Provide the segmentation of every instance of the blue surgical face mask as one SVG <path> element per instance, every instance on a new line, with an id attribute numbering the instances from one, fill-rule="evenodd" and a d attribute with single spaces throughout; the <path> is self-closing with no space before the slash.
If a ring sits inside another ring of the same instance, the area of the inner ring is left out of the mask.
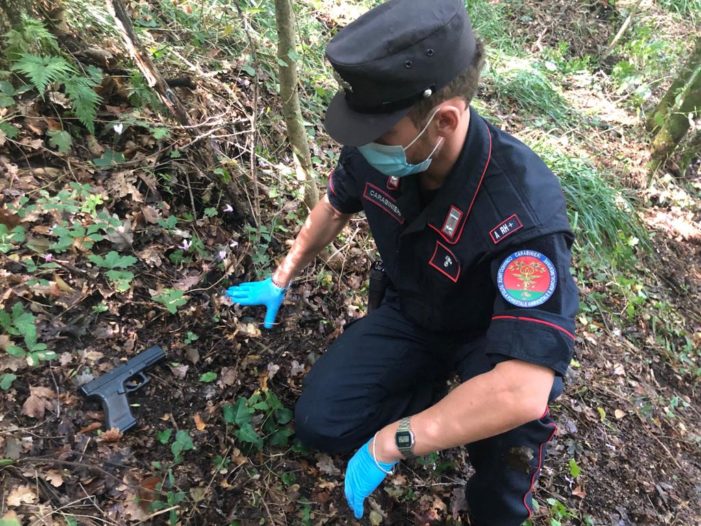
<path id="1" fill-rule="evenodd" d="M 402 177 L 426 171 L 432 162 L 432 158 L 444 139 L 440 138 L 433 150 L 423 162 L 416 164 L 409 163 L 406 158 L 406 150 L 410 148 L 421 136 L 425 132 L 438 110 L 437 108 L 433 113 L 424 127 L 414 139 L 405 147 L 398 145 L 385 145 L 372 142 L 357 148 L 370 165 L 380 172 L 390 177 Z"/>

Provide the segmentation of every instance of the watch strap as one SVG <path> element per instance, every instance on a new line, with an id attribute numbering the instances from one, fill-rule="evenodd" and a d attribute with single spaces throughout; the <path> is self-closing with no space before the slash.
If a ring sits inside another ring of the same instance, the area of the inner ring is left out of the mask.
<path id="1" fill-rule="evenodd" d="M 416 456 L 413 451 L 415 440 L 414 435 L 411 429 L 410 424 L 410 417 L 407 416 L 401 419 L 398 426 L 397 430 L 397 434 L 402 433 L 407 433 L 410 437 L 410 444 L 407 446 L 403 446 L 398 443 L 397 442 L 397 446 L 400 452 L 406 459 L 413 458 Z"/>

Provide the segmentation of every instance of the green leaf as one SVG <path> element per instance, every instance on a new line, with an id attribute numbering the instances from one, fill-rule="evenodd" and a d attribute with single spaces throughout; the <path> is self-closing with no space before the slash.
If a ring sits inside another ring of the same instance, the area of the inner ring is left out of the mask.
<path id="1" fill-rule="evenodd" d="M 289 438 L 294 434 L 294 430 L 287 428 L 283 428 L 275 432 L 270 438 L 269 442 L 271 446 L 280 447 L 284 447 L 288 446 L 289 442 Z"/>
<path id="2" fill-rule="evenodd" d="M 11 139 L 15 139 L 19 133 L 19 129 L 13 125 L 7 122 L 0 122 L 0 139 L 3 135 Z"/>
<path id="3" fill-rule="evenodd" d="M 234 418 L 233 423 L 240 426 L 251 422 L 251 418 L 254 412 L 248 407 L 246 399 L 240 396 L 234 408 Z"/>
<path id="4" fill-rule="evenodd" d="M 121 293 L 129 290 L 132 281 L 134 277 L 133 273 L 129 271 L 113 270 L 107 270 L 106 275 L 113 284 L 116 291 Z"/>
<path id="5" fill-rule="evenodd" d="M 162 293 L 153 296 L 153 299 L 159 303 L 165 306 L 168 311 L 172 314 L 177 313 L 178 308 L 186 304 L 189 298 L 185 295 L 183 291 L 174 289 L 164 289 Z"/>
<path id="6" fill-rule="evenodd" d="M 258 448 L 262 448 L 262 440 L 253 427 L 250 423 L 246 423 L 241 426 L 236 432 L 235 434 L 238 439 L 242 441 L 256 445 Z"/>
<path id="7" fill-rule="evenodd" d="M 275 411 L 275 417 L 279 425 L 284 425 L 288 423 L 292 420 L 293 416 L 293 411 L 287 408 L 283 407 Z"/>
<path id="8" fill-rule="evenodd" d="M 170 131 L 168 128 L 164 128 L 160 127 L 161 128 L 151 128 L 150 131 L 153 137 L 157 140 L 166 139 L 170 137 Z"/>
<path id="9" fill-rule="evenodd" d="M 15 104 L 15 102 L 14 98 L 0 93 L 0 108 L 6 108 L 11 106 Z"/>
<path id="10" fill-rule="evenodd" d="M 300 59 L 300 55 L 293 49 L 290 49 L 288 52 L 288 57 L 292 62 L 296 62 Z"/>
<path id="11" fill-rule="evenodd" d="M 123 256 L 115 251 L 111 251 L 105 256 L 93 255 L 89 255 L 88 259 L 99 267 L 109 269 L 123 269 L 128 268 L 136 263 L 137 259 L 132 256 Z"/>
<path id="12" fill-rule="evenodd" d="M 0 376 L 0 388 L 4 391 L 9 390 L 12 384 L 17 377 L 17 376 L 11 373 L 7 373 Z"/>
<path id="13" fill-rule="evenodd" d="M 41 56 L 30 54 L 23 54 L 16 63 L 12 65 L 11 70 L 23 73 L 30 81 L 40 95 L 43 95 L 46 89 L 49 84 L 58 81 L 64 81 L 74 70 L 72 66 L 62 57 L 52 56 Z"/>
<path id="14" fill-rule="evenodd" d="M 70 151 L 72 144 L 72 139 L 71 134 L 67 132 L 62 130 L 49 130 L 48 134 L 50 138 L 49 141 L 50 146 L 54 147 L 61 153 L 67 153 Z"/>
<path id="15" fill-rule="evenodd" d="M 157 439 L 162 445 L 166 445 L 169 442 L 172 435 L 172 429 L 164 429 L 164 430 L 157 433 Z"/>
<path id="16" fill-rule="evenodd" d="M 0 93 L 9 97 L 13 97 L 16 93 L 16 91 L 11 83 L 7 81 L 0 81 Z"/>
<path id="17" fill-rule="evenodd" d="M 22 358 L 26 356 L 26 352 L 21 348 L 15 345 L 10 345 L 6 348 L 6 352 L 10 355 L 16 357 Z"/>
<path id="18" fill-rule="evenodd" d="M 200 376 L 199 381 L 205 383 L 210 383 L 216 380 L 217 378 L 217 373 L 215 372 L 210 371 L 204 373 Z"/>
<path id="19" fill-rule="evenodd" d="M 92 161 L 97 167 L 107 169 L 112 168 L 126 161 L 125 155 L 121 152 L 116 152 L 110 149 L 107 149 L 100 158 L 94 159 Z"/>
<path id="20" fill-rule="evenodd" d="M 175 440 L 171 446 L 171 450 L 173 454 L 176 458 L 179 457 L 180 453 L 184 451 L 188 451 L 194 449 L 194 445 L 190 436 L 188 432 L 183 430 L 179 430 L 176 434 Z"/>
<path id="21" fill-rule="evenodd" d="M 0 526 L 21 526 L 21 522 L 16 518 L 15 517 L 11 517 L 7 518 L 3 517 L 4 518 L 0 518 Z"/>
<path id="22" fill-rule="evenodd" d="M 581 469 L 578 465 L 575 459 L 569 459 L 569 467 L 571 476 L 576 479 L 581 473 Z"/>
<path id="23" fill-rule="evenodd" d="M 235 424 L 235 410 L 233 404 L 226 404 L 222 406 L 223 419 L 226 424 Z"/>

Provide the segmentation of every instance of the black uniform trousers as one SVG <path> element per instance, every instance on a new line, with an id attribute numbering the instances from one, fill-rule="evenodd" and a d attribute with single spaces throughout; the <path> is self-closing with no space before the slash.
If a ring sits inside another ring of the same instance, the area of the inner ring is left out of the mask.
<path id="1" fill-rule="evenodd" d="M 384 302 L 367 316 L 349 324 L 344 332 L 315 364 L 305 378 L 303 391 L 295 407 L 296 435 L 305 446 L 331 453 L 351 452 L 362 445 L 378 430 L 404 416 L 415 414 L 437 402 L 447 391 L 447 379 L 456 372 L 462 382 L 490 370 L 493 365 L 484 351 L 483 338 L 458 341 L 423 329 L 406 319 L 400 311 L 396 294 L 390 289 Z M 546 411 L 543 417 L 505 433 L 466 445 L 470 460 L 475 470 L 466 487 L 467 499 L 473 524 L 480 526 L 518 526 L 529 517 L 532 506 L 531 493 L 545 454 L 546 444 L 555 433 L 556 426 Z M 562 392 L 562 380 L 557 376 L 549 400 L 556 398 Z"/>

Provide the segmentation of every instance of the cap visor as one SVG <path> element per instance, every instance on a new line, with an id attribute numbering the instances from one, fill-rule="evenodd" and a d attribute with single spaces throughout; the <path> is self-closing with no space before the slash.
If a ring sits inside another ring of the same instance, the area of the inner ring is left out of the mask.
<path id="1" fill-rule="evenodd" d="M 406 108 L 392 113 L 368 114 L 356 112 L 348 106 L 343 92 L 338 92 L 333 98 L 327 110 L 324 125 L 327 132 L 336 141 L 347 146 L 361 146 L 377 139 L 388 131 L 409 112 L 410 108 Z"/>

